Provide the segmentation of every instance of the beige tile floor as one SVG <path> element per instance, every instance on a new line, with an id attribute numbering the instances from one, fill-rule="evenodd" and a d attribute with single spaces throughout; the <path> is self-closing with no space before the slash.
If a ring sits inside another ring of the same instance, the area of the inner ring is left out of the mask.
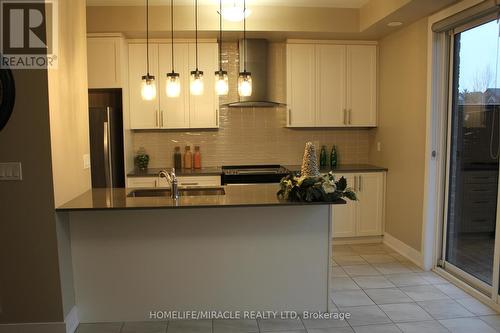
<path id="1" fill-rule="evenodd" d="M 333 247 L 332 275 L 331 280 L 331 305 L 333 310 L 351 313 L 351 318 L 345 321 L 335 320 L 235 320 L 231 321 L 215 320 L 171 322 L 83 324 L 78 328 L 77 333 L 241 333 L 264 332 L 289 333 L 385 333 L 399 332 L 416 333 L 452 332 L 477 333 L 500 332 L 500 315 L 493 310 L 432 272 L 425 272 L 384 245 L 378 244 L 366 245 L 341 245 Z"/>

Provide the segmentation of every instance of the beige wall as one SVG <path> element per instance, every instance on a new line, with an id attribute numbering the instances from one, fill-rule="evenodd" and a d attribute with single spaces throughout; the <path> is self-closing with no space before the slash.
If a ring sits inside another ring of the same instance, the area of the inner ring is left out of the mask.
<path id="1" fill-rule="evenodd" d="M 52 144 L 52 161 L 54 177 L 55 206 L 58 206 L 72 199 L 90 188 L 90 169 L 83 170 L 83 155 L 89 153 L 88 112 L 87 63 L 86 36 L 86 9 L 84 0 L 59 0 L 59 68 L 49 70 L 48 75 L 49 83 L 51 140 Z"/>
<path id="2" fill-rule="evenodd" d="M 0 133 L 0 162 L 22 162 L 23 180 L 18 182 L 2 182 L 0 188 L 0 309 L 0 323 L 62 322 L 72 304 L 71 263 L 68 258 L 69 244 L 63 226 L 54 209 L 60 203 L 71 198 L 89 188 L 89 171 L 83 171 L 82 154 L 88 151 L 86 77 L 85 0 L 59 0 L 59 69 L 53 70 L 14 70 L 17 94 L 15 109 L 8 126 Z"/>
<path id="3" fill-rule="evenodd" d="M 87 67 L 86 32 L 86 13 L 85 0 L 59 0 L 59 48 L 58 52 L 59 62 L 58 67 L 48 71 L 52 162 L 55 203 L 56 207 L 68 201 L 90 189 L 91 185 L 90 176 L 90 169 L 83 169 L 83 155 L 89 153 Z M 59 263 L 62 297 L 63 313 L 66 317 L 75 304 L 71 254 L 71 246 L 69 238 L 69 228 L 67 216 L 58 213 L 56 220 L 59 256 Z"/>
<path id="4" fill-rule="evenodd" d="M 16 70 L 14 74 L 16 82 L 17 98 L 14 112 L 9 123 L 0 134 L 0 162 L 18 161 L 22 163 L 23 181 L 0 182 L 0 300 L 2 311 L 0 315 L 0 323 L 51 322 L 62 321 L 62 303 L 60 289 L 52 180 L 47 75 L 46 70 Z"/>
<path id="5" fill-rule="evenodd" d="M 420 251 L 421 247 L 424 183 L 424 161 L 426 128 L 427 46 L 427 19 L 423 19 L 385 38 L 380 41 L 380 58 L 379 69 L 380 73 L 379 92 L 379 126 L 376 131 L 372 142 L 371 159 L 374 164 L 382 165 L 388 168 L 387 185 L 386 232 L 415 249 Z M 382 148 L 381 152 L 377 152 L 376 146 L 377 142 L 381 142 Z"/>

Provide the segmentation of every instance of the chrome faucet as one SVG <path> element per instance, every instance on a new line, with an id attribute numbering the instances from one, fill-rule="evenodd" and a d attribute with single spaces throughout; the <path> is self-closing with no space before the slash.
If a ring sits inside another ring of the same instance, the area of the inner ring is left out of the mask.
<path id="1" fill-rule="evenodd" d="M 165 170 L 160 171 L 159 176 L 161 178 L 166 178 L 169 183 L 170 183 L 171 187 L 171 198 L 174 199 L 178 199 L 179 197 L 178 181 L 175 172 L 175 167 L 174 169 L 173 167 L 171 172 L 169 172 Z"/>

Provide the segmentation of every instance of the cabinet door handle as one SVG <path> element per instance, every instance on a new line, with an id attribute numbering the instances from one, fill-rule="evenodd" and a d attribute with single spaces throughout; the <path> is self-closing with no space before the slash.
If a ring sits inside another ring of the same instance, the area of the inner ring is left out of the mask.
<path id="1" fill-rule="evenodd" d="M 348 114 L 348 122 L 351 126 L 352 122 L 351 121 L 352 109 L 349 109 Z"/>
<path id="2" fill-rule="evenodd" d="M 159 115 L 158 110 L 155 110 L 155 114 L 156 128 L 159 128 Z"/>
<path id="3" fill-rule="evenodd" d="M 220 110 L 216 109 L 216 127 L 220 126 L 219 125 L 219 111 Z"/>
<path id="4" fill-rule="evenodd" d="M 291 109 L 288 109 L 288 123 L 290 127 L 292 123 L 292 118 Z"/>
<path id="5" fill-rule="evenodd" d="M 362 177 L 360 174 L 359 179 L 359 192 L 362 192 Z"/>
<path id="6" fill-rule="evenodd" d="M 346 109 L 343 109 L 343 124 L 346 125 Z"/>
<path id="7" fill-rule="evenodd" d="M 357 180 L 358 182 L 358 178 L 359 177 L 355 176 L 354 181 L 354 190 L 357 191 L 358 189 Z"/>
<path id="8" fill-rule="evenodd" d="M 160 121 L 161 119 L 160 123 L 162 128 L 164 127 L 164 113 L 162 109 L 160 112 Z"/>
<path id="9" fill-rule="evenodd" d="M 196 182 L 188 182 L 186 183 L 180 183 L 181 186 L 197 186 L 200 184 Z"/>

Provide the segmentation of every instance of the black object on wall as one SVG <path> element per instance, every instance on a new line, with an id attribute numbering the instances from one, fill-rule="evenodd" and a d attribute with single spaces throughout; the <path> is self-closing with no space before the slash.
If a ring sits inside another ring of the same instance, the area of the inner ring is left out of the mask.
<path id="1" fill-rule="evenodd" d="M 13 110 L 15 102 L 15 84 L 14 79 L 12 73 L 10 69 L 0 69 L 0 131 L 3 129 L 9 120 Z"/>

